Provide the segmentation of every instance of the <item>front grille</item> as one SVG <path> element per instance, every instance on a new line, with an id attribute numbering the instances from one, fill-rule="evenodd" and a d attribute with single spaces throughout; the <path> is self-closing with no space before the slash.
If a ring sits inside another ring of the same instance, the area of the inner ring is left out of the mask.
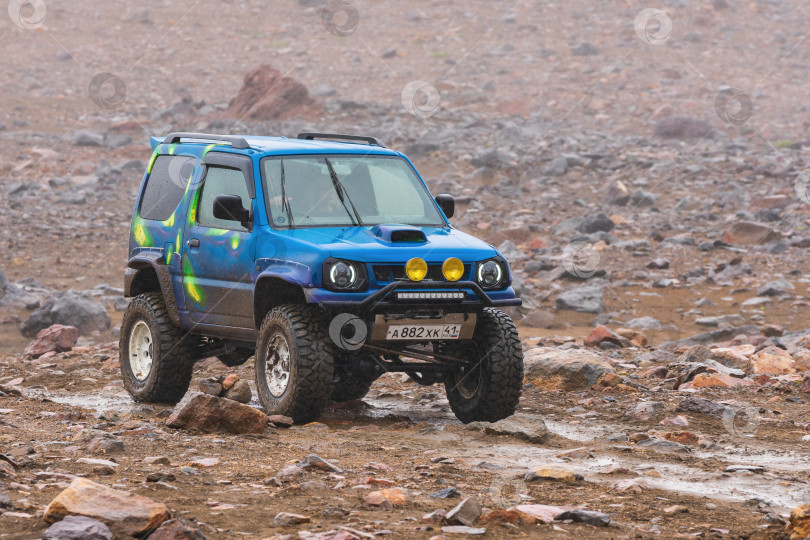
<path id="1" fill-rule="evenodd" d="M 384 283 L 404 280 L 408 279 L 405 273 L 405 264 L 399 264 L 395 265 L 372 265 L 375 280 L 379 283 Z M 428 271 L 424 281 L 447 281 L 443 276 L 441 264 L 428 264 Z M 464 275 L 463 280 L 469 277 L 470 269 L 470 265 L 464 264 Z"/>

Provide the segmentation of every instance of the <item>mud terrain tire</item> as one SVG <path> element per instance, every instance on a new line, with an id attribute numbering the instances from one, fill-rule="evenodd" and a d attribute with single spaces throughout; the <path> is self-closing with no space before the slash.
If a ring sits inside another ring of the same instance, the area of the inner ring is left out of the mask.
<path id="1" fill-rule="evenodd" d="M 192 376 L 192 372 L 195 361 L 194 352 L 199 342 L 199 338 L 174 325 L 171 321 L 164 301 L 160 293 L 153 292 L 142 294 L 134 298 L 126 309 L 121 326 L 119 345 L 119 360 L 124 386 L 136 402 L 176 403 L 181 399 L 188 389 Z M 145 360 L 140 362 L 137 354 L 130 356 L 137 350 Z M 137 338 L 141 345 L 131 343 L 133 338 Z"/>
<path id="2" fill-rule="evenodd" d="M 325 325 L 315 306 L 303 305 L 280 305 L 267 314 L 262 324 L 257 342 L 255 366 L 257 390 L 260 402 L 268 414 L 279 414 L 289 416 L 297 423 L 303 423 L 317 419 L 325 407 L 330 403 L 333 390 L 334 372 L 334 352 L 332 343 L 325 331 Z"/>
<path id="3" fill-rule="evenodd" d="M 467 423 L 475 421 L 485 421 L 494 422 L 511 416 L 517 408 L 523 385 L 523 353 L 517 329 L 509 316 L 501 311 L 486 307 L 478 319 L 474 338 L 469 342 L 461 342 L 443 346 L 442 351 L 460 358 L 468 358 L 471 362 L 467 369 L 460 369 L 449 375 L 445 381 L 446 394 L 452 410 L 460 421 Z"/>

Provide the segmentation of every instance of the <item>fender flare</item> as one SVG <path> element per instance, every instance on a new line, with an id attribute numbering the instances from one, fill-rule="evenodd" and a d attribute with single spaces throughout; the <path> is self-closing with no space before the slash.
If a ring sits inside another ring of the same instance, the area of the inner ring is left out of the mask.
<path id="1" fill-rule="evenodd" d="M 139 273 L 146 269 L 150 269 L 155 272 L 170 319 L 176 326 L 182 326 L 179 309 L 171 279 L 170 268 L 163 263 L 163 249 L 148 249 L 141 252 L 129 259 L 125 275 L 124 296 L 133 297 L 132 288 Z"/>

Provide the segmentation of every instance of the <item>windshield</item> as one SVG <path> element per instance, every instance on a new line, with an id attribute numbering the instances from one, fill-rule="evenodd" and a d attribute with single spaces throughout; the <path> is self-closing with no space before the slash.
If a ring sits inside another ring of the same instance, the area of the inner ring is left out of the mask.
<path id="1" fill-rule="evenodd" d="M 338 155 L 334 156 L 306 156 L 272 157 L 261 160 L 268 218 L 273 227 L 281 228 L 398 224 L 443 227 L 445 223 L 426 189 L 407 162 L 399 157 Z"/>

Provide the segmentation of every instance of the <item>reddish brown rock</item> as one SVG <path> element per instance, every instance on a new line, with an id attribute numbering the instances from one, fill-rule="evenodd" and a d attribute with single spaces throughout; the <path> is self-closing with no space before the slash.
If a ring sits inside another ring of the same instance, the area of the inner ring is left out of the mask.
<path id="1" fill-rule="evenodd" d="M 619 344 L 615 337 L 614 333 L 609 329 L 603 326 L 596 326 L 584 340 L 585 345 L 590 346 L 597 346 L 604 341 L 608 341 L 617 344 Z"/>
<path id="2" fill-rule="evenodd" d="M 805 540 L 810 534 L 810 504 L 806 504 L 795 508 L 791 510 L 790 521 L 785 531 L 790 535 L 790 540 Z"/>
<path id="3" fill-rule="evenodd" d="M 630 341 L 634 345 L 638 347 L 642 348 L 647 346 L 647 339 L 645 335 L 641 332 L 637 330 L 625 328 L 621 328 L 616 330 L 616 334 Z"/>
<path id="4" fill-rule="evenodd" d="M 275 120 L 300 114 L 304 110 L 313 108 L 315 104 L 314 100 L 310 97 L 307 87 L 300 82 L 283 74 L 267 65 L 261 65 L 246 75 L 242 87 L 236 97 L 231 101 L 228 112 L 238 118 L 248 118 L 256 120 Z"/>
<path id="5" fill-rule="evenodd" d="M 70 350 L 76 343 L 79 335 L 78 329 L 73 326 L 68 326 L 56 324 L 40 331 L 32 342 L 27 347 L 23 353 L 27 356 L 37 358 L 48 352 L 62 352 Z"/>
<path id="6" fill-rule="evenodd" d="M 776 347 L 768 347 L 750 356 L 748 363 L 746 372 L 750 374 L 757 374 L 778 375 L 795 373 L 795 362 L 791 356 L 784 350 Z"/>
<path id="7" fill-rule="evenodd" d="M 661 435 L 667 440 L 677 442 L 681 444 L 688 445 L 697 445 L 699 441 L 698 435 L 688 431 L 677 431 L 664 433 Z"/>
<path id="8" fill-rule="evenodd" d="M 46 508 L 43 518 L 46 522 L 54 523 L 70 515 L 84 516 L 104 522 L 117 537 L 141 536 L 153 530 L 171 517 L 165 505 L 155 502 L 148 498 L 110 488 L 83 478 L 76 478 L 69 487 L 60 493 Z"/>
<path id="9" fill-rule="evenodd" d="M 726 387 L 749 386 L 755 383 L 748 379 L 743 379 L 732 377 L 726 374 L 718 373 L 701 373 L 695 376 L 693 380 L 681 386 L 680 389 L 711 387 Z"/>
<path id="10" fill-rule="evenodd" d="M 564 508 L 553 506 L 538 504 L 517 505 L 514 509 L 543 523 L 549 523 L 553 522 L 556 516 L 564 512 Z"/>
<path id="11" fill-rule="evenodd" d="M 370 505 L 390 509 L 396 506 L 404 506 L 407 502 L 407 495 L 406 491 L 400 488 L 391 488 L 373 492 L 363 497 L 363 503 Z"/>
<path id="12" fill-rule="evenodd" d="M 233 387 L 235 383 L 239 380 L 239 376 L 234 373 L 228 375 L 222 380 L 221 385 L 224 390 L 228 390 Z"/>
<path id="13" fill-rule="evenodd" d="M 781 234 L 777 231 L 766 225 L 759 223 L 746 221 L 742 221 L 734 224 L 731 229 L 725 232 L 723 236 L 723 240 L 729 243 L 741 245 L 758 245 L 773 241 L 781 238 Z"/>
<path id="14" fill-rule="evenodd" d="M 232 400 L 220 398 L 198 392 L 189 392 L 177 406 L 172 414 L 166 421 L 166 425 L 170 427 L 208 432 L 224 431 L 230 433 L 260 433 L 267 427 L 267 415 L 259 410 Z"/>

